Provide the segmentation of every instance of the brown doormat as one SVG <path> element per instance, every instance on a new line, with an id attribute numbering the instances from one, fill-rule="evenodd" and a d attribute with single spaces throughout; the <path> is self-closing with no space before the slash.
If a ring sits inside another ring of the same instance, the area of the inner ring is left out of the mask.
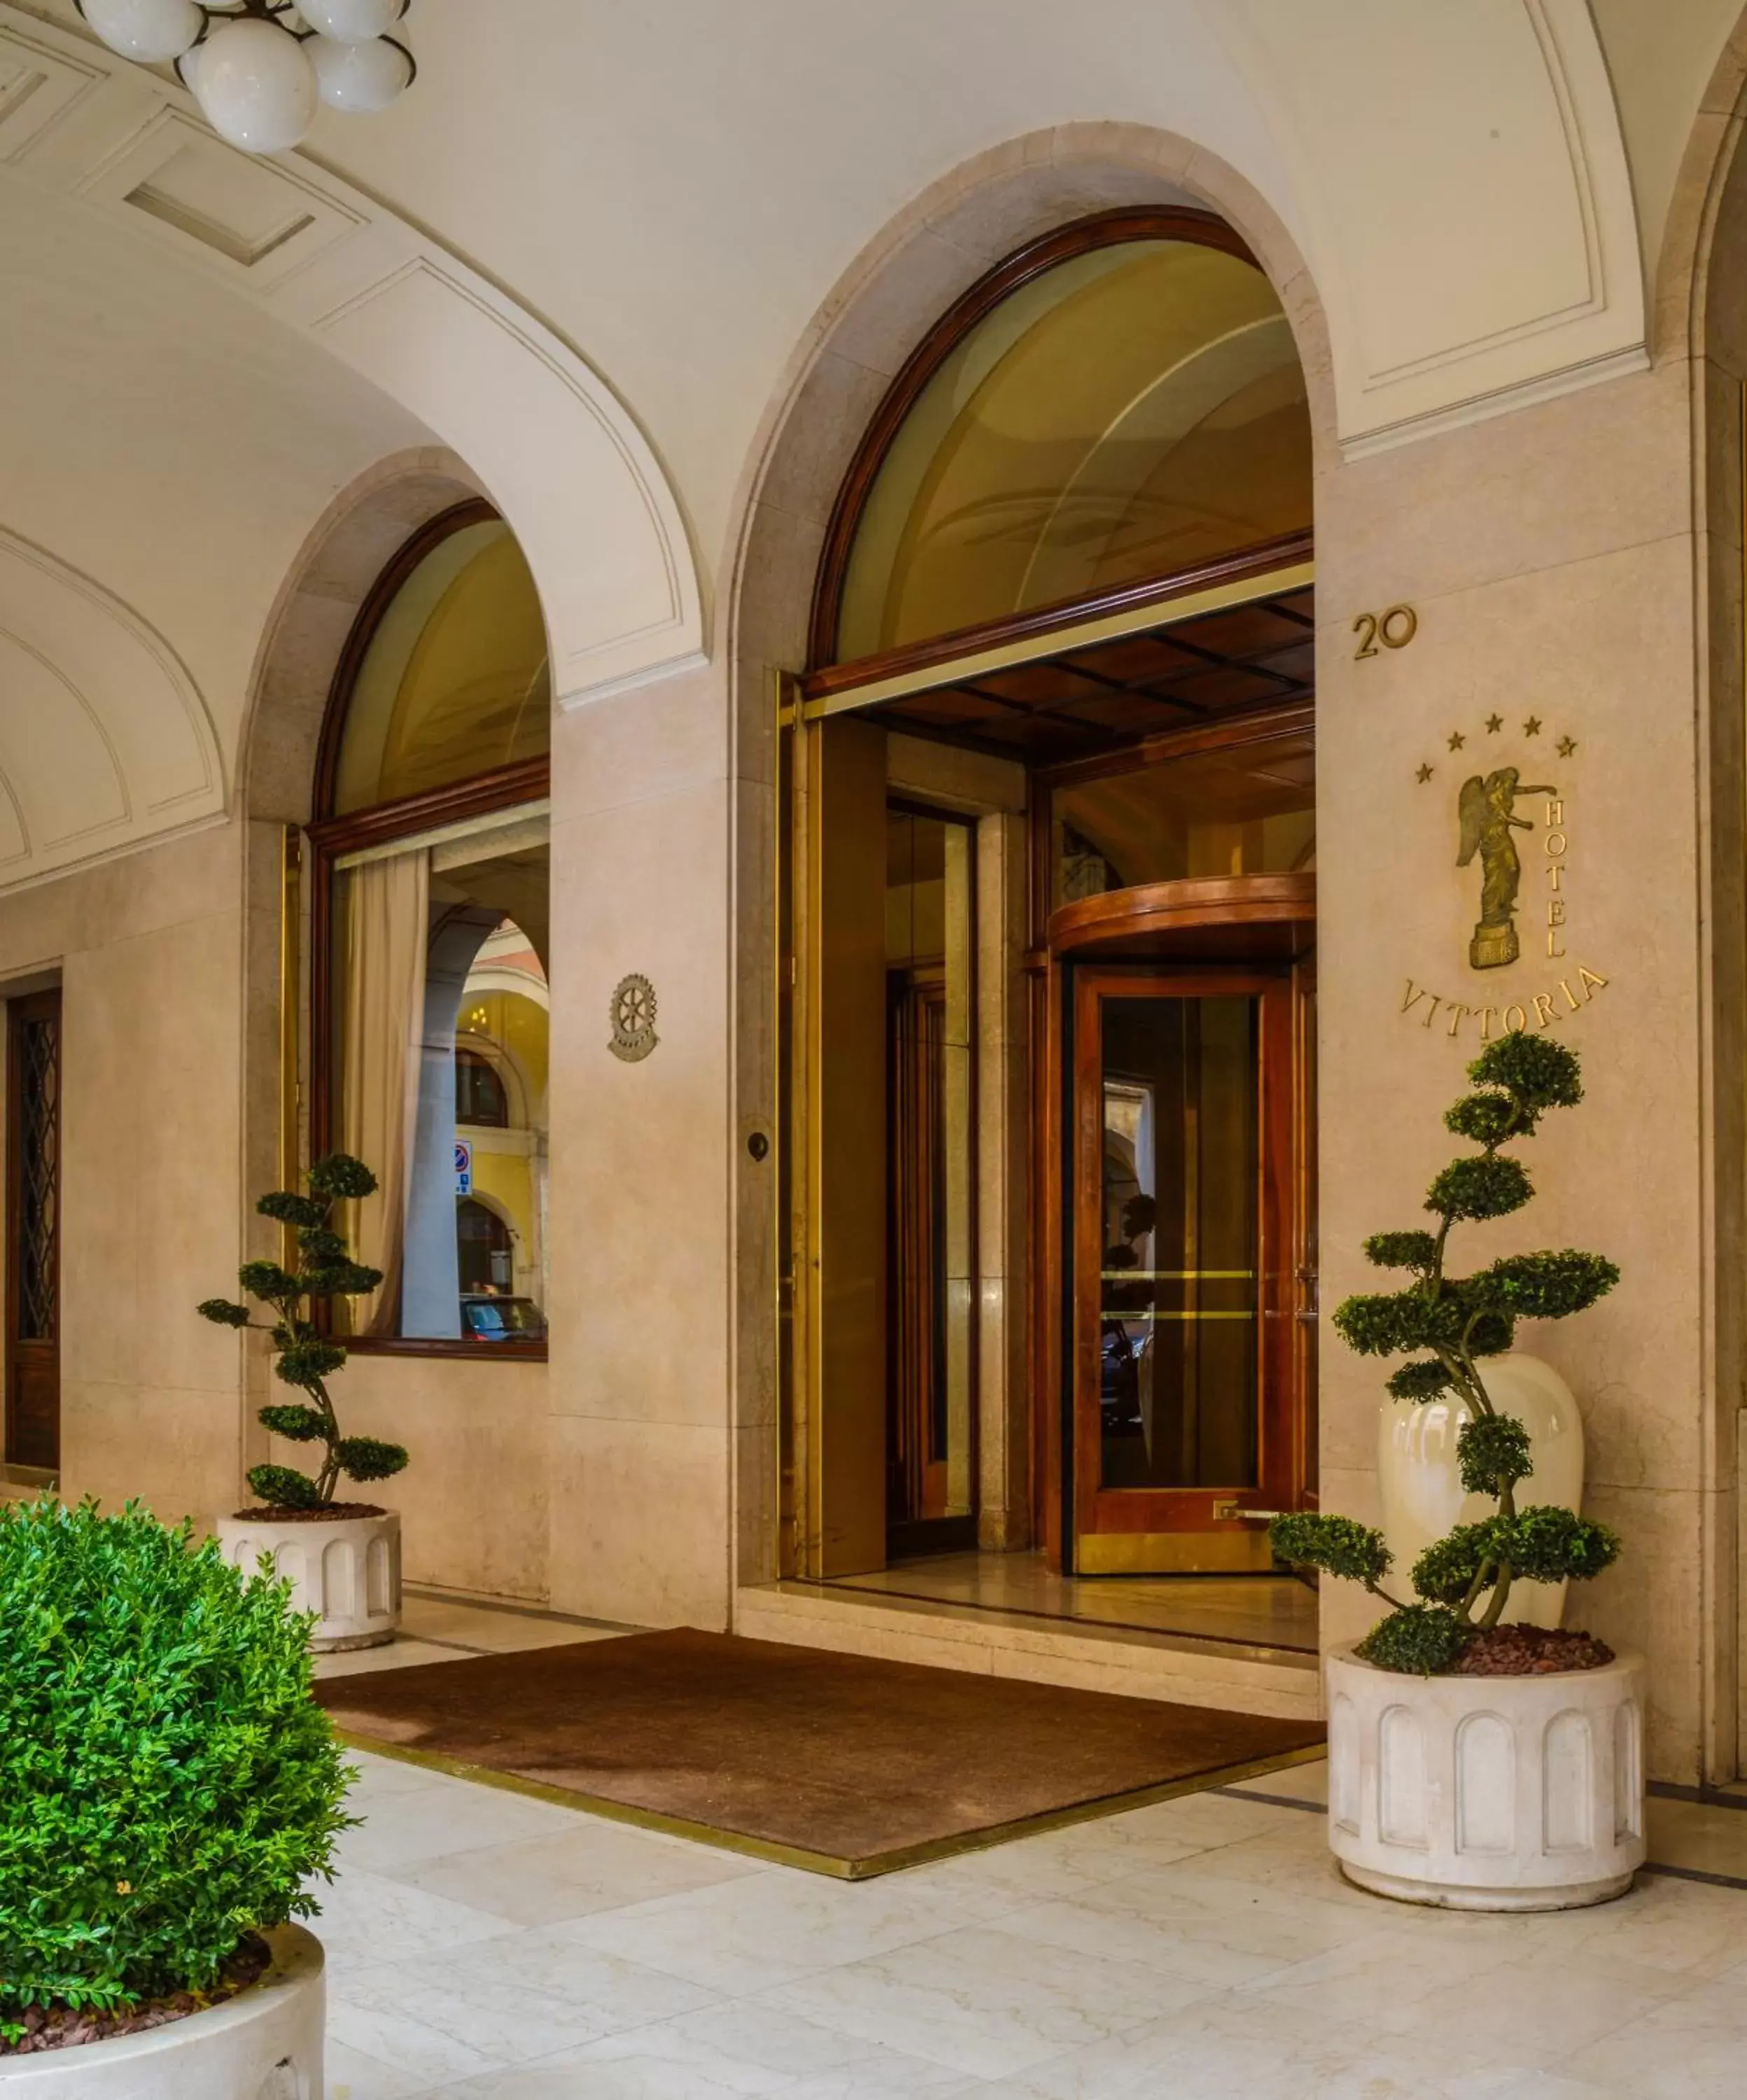
<path id="1" fill-rule="evenodd" d="M 317 1694 L 348 1743 L 602 1813 L 852 1880 L 1237 1778 L 1314 1755 L 1325 1738 L 1321 1725 L 1060 1688 L 686 1630 L 341 1677 L 318 1684 Z"/>

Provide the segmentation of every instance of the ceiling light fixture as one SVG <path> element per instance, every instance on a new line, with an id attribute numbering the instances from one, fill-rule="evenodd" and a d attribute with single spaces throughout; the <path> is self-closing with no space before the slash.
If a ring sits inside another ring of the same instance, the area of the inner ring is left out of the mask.
<path id="1" fill-rule="evenodd" d="M 404 20 L 412 0 L 75 0 L 82 15 L 109 49 L 142 64 L 173 63 L 218 135 L 247 152 L 271 153 L 293 148 L 306 136 L 320 104 L 353 114 L 387 108 L 416 77 L 417 64 L 408 46 L 387 33 Z"/>

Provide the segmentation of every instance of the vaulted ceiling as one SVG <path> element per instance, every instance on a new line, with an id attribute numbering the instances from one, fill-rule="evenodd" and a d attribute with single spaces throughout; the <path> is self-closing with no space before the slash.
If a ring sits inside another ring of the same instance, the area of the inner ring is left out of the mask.
<path id="1" fill-rule="evenodd" d="M 382 117 L 323 117 L 306 151 L 262 168 L 216 146 L 179 95 L 100 52 L 68 0 L 0 1 L 0 279 L 8 288 L 0 404 L 0 888 L 225 808 L 252 670 L 268 614 L 304 537 L 338 490 L 383 456 L 439 438 L 469 457 L 530 546 L 570 690 L 600 690 L 713 645 L 709 621 L 757 434 L 813 321 L 854 258 L 931 183 L 976 153 L 1065 121 L 1096 117 L 1190 135 L 1248 179 L 1304 254 L 1330 317 L 1342 438 L 1361 449 L 1642 360 L 1646 295 L 1681 154 L 1740 0 L 811 0 L 415 1 L 417 87 Z"/>

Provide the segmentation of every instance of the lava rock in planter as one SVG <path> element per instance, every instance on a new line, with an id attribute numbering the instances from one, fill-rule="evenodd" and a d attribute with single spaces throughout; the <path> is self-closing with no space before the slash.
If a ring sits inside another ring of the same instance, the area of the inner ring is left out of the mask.
<path id="1" fill-rule="evenodd" d="M 258 1983 L 210 2010 L 135 2035 L 35 2054 L 0 2058 L 0 2093 L 6 2100 L 315 2100 L 324 2091 L 324 1988 L 320 1943 L 302 1927 L 289 1926 L 263 1934 L 273 1952 L 273 1964 Z"/>

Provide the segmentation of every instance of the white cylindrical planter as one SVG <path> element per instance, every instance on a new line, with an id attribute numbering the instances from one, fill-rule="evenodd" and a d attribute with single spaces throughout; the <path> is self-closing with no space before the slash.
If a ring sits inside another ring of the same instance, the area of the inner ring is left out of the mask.
<path id="1" fill-rule="evenodd" d="M 324 2003 L 322 1950 L 318 1941 L 302 1927 L 289 1926 L 264 1935 L 274 1951 L 274 1963 L 258 1983 L 218 2007 L 141 2034 L 0 2061 L 0 2095 L 6 2100 L 323 2100 Z"/>
<path id="2" fill-rule="evenodd" d="M 371 1516 L 293 1522 L 230 1516 L 218 1520 L 217 1532 L 225 1558 L 249 1573 L 265 1553 L 281 1577 L 292 1580 L 293 1608 L 320 1614 L 311 1645 L 318 1653 L 383 1645 L 393 1639 L 401 1612 L 400 1520 L 394 1511 Z"/>
<path id="3" fill-rule="evenodd" d="M 1421 1552 L 1460 1524 L 1478 1521 L 1496 1510 L 1493 1498 L 1465 1493 L 1458 1471 L 1457 1439 L 1472 1410 L 1453 1395 L 1424 1403 L 1385 1399 L 1379 1417 L 1379 1470 L 1384 1533 L 1404 1582 Z M 1495 1410 L 1522 1420 L 1529 1432 L 1534 1471 L 1517 1490 L 1520 1505 L 1558 1505 L 1580 1514 L 1585 1477 L 1582 1418 L 1569 1388 L 1556 1370 L 1535 1357 L 1514 1352 L 1480 1361 L 1480 1374 Z M 1511 1621 L 1555 1630 L 1561 1625 L 1566 1585 L 1518 1581 L 1513 1584 L 1507 1612 Z"/>
<path id="4" fill-rule="evenodd" d="M 1642 1657 L 1625 1654 L 1603 1669 L 1524 1677 L 1418 1676 L 1380 1670 L 1342 1649 L 1327 1657 L 1330 1846 L 1348 1880 L 1382 1895 L 1429 1905 L 1490 1911 L 1561 1909 L 1598 1903 L 1625 1891 L 1645 1856 L 1643 1743 L 1646 1670 Z"/>

